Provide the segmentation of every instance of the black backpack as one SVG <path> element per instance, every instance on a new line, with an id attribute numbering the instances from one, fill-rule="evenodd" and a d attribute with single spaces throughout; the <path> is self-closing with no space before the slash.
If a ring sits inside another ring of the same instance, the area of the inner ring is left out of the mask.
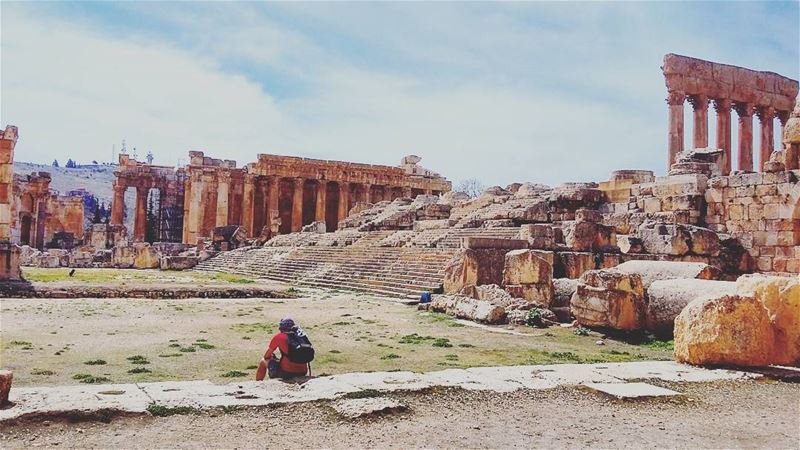
<path id="1" fill-rule="evenodd" d="M 286 355 L 289 360 L 294 363 L 308 363 L 314 360 L 315 351 L 307 335 L 298 336 L 296 332 L 292 331 L 286 333 L 288 337 L 288 354 Z"/>

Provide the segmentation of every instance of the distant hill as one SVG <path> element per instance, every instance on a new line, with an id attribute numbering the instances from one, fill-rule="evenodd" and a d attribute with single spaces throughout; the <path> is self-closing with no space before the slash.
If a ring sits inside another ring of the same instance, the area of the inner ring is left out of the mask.
<path id="1" fill-rule="evenodd" d="M 63 195 L 72 190 L 83 188 L 94 196 L 108 207 L 113 197 L 112 185 L 114 177 L 113 173 L 117 169 L 118 165 L 83 165 L 76 168 L 55 167 L 51 165 L 14 161 L 14 173 L 26 176 L 32 172 L 48 172 L 51 176 L 50 188 Z M 128 189 L 125 196 L 126 210 L 126 224 L 130 230 L 132 226 L 133 208 L 135 204 L 135 189 Z"/>

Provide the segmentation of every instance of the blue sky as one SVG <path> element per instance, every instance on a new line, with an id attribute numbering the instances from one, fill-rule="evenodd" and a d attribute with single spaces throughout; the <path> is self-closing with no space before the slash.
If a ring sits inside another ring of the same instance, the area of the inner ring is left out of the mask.
<path id="1" fill-rule="evenodd" d="M 150 149 L 160 164 L 176 164 L 190 149 L 245 164 L 259 152 L 396 165 L 406 153 L 423 156 L 422 164 L 456 181 L 475 177 L 488 185 L 527 181 L 555 184 L 567 181 L 604 180 L 614 168 L 646 168 L 663 174 L 666 151 L 666 94 L 660 66 L 664 54 L 671 52 L 799 77 L 798 2 L 662 2 L 408 3 L 142 3 L 1 3 L 0 121 L 21 127 L 17 159 L 48 162 L 55 158 L 109 161 L 112 147 L 123 139 L 142 156 Z"/>

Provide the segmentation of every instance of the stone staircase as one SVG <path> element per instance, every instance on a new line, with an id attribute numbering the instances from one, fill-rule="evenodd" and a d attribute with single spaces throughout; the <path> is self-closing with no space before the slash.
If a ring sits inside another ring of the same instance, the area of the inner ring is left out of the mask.
<path id="1" fill-rule="evenodd" d="M 247 247 L 222 253 L 199 264 L 194 270 L 232 273 L 296 284 L 303 286 L 359 291 L 407 300 L 418 299 L 421 292 L 434 290 L 440 287 L 444 276 L 444 268 L 455 253 L 456 249 L 415 248 L 367 246 L 367 241 L 359 244 L 342 247 L 317 246 L 273 247 Z M 387 236 L 381 232 L 368 241 L 375 244 Z"/>
<path id="2" fill-rule="evenodd" d="M 491 228 L 468 228 L 452 229 L 440 240 L 436 244 L 437 248 L 458 249 L 461 245 L 461 239 L 467 237 L 493 238 L 500 239 L 519 239 L 520 227 L 495 227 Z"/>

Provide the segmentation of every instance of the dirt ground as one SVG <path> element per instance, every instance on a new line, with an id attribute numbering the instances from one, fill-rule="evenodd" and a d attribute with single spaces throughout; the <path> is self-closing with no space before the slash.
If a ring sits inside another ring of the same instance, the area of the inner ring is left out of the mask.
<path id="1" fill-rule="evenodd" d="M 490 448 L 577 447 L 610 448 L 798 448 L 800 444 L 800 385 L 768 381 L 739 381 L 695 384 L 656 383 L 686 394 L 682 399 L 622 401 L 570 386 L 541 391 L 519 391 L 505 394 L 452 390 L 390 395 L 410 406 L 407 412 L 353 420 L 343 419 L 325 402 L 163 417 L 134 417 L 113 419 L 110 423 L 91 422 L 69 423 L 64 422 L 19 424 L 0 429 L 0 448 L 58 447 L 103 448 L 187 448 L 210 447 L 235 448 L 415 448 L 426 447 Z"/>
<path id="2" fill-rule="evenodd" d="M 327 293 L 318 291 L 306 297 L 293 299 L 200 299 L 178 300 L 116 299 L 0 299 L 0 353 L 3 367 L 15 372 L 14 386 L 75 384 L 81 382 L 107 383 L 207 379 L 217 382 L 254 378 L 255 368 L 281 316 L 291 316 L 309 333 L 317 351 L 312 368 L 314 374 L 391 370 L 429 371 L 457 367 L 575 362 L 623 361 L 647 359 L 672 359 L 669 344 L 658 342 L 636 345 L 608 338 L 602 346 L 595 344 L 603 335 L 593 332 L 581 337 L 571 328 L 536 329 L 522 326 L 513 328 L 519 335 L 504 334 L 458 323 L 449 316 L 418 311 L 415 307 L 353 293 Z M 505 325 L 494 330 L 511 331 Z"/>

